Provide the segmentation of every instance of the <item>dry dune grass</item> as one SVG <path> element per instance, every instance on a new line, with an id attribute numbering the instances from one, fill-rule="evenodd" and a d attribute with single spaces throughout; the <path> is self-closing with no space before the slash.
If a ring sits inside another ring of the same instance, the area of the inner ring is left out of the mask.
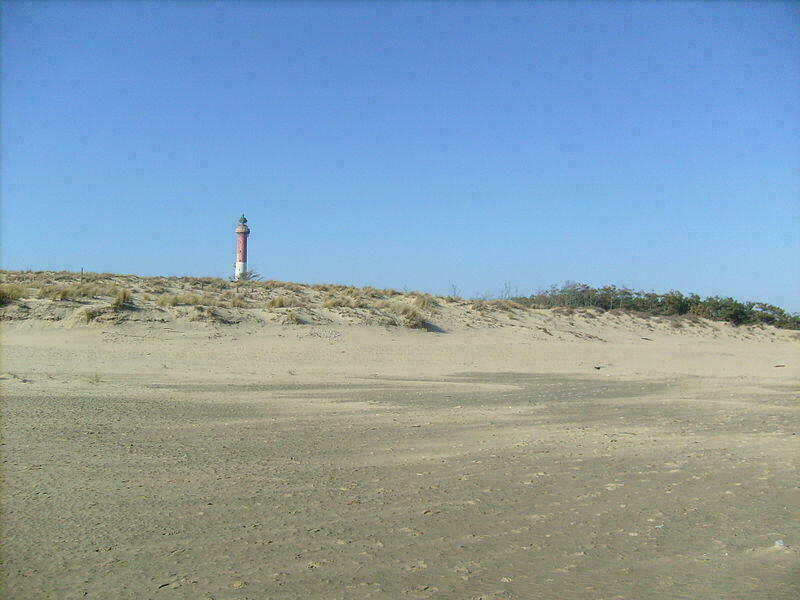
<path id="1" fill-rule="evenodd" d="M 165 294 L 160 296 L 157 301 L 157 305 L 164 306 L 193 305 L 193 306 L 204 305 L 212 305 L 217 303 L 217 300 L 209 297 L 204 297 L 194 294 Z"/>
<path id="2" fill-rule="evenodd" d="M 356 295 L 346 294 L 334 294 L 327 297 L 322 303 L 322 308 L 369 308 L 376 305 Z"/>
<path id="3" fill-rule="evenodd" d="M 309 309 L 309 314 L 302 317 L 296 310 L 284 314 L 282 323 L 328 322 L 347 317 L 352 322 L 393 324 L 416 328 L 425 326 L 422 312 L 434 312 L 445 300 L 426 293 L 413 292 L 403 293 L 393 289 L 381 289 L 369 286 L 362 288 L 338 284 L 323 284 L 307 285 L 273 280 L 236 282 L 210 277 L 145 277 L 104 273 L 38 272 L 1 271 L 0 301 L 3 305 L 20 304 L 38 306 L 42 311 L 49 310 L 40 302 L 51 302 L 53 308 L 69 309 L 70 303 L 96 304 L 103 308 L 79 310 L 72 321 L 91 322 L 111 311 L 117 312 L 135 308 L 145 320 L 149 311 L 167 311 L 176 317 L 194 320 L 214 320 L 207 317 L 209 313 L 188 313 L 180 307 L 244 309 Z M 123 315 L 118 318 L 124 320 L 130 317 Z"/>
<path id="4" fill-rule="evenodd" d="M 90 323 L 102 315 L 107 313 L 109 307 L 105 306 L 86 306 L 76 311 L 73 315 L 74 320 L 85 323 Z"/>
<path id="5" fill-rule="evenodd" d="M 27 292 L 24 286 L 17 284 L 5 284 L 0 286 L 0 306 L 22 298 L 26 296 Z"/>
<path id="6" fill-rule="evenodd" d="M 505 299 L 496 300 L 488 301 L 487 304 L 489 307 L 505 311 L 524 310 L 528 310 L 524 306 L 514 301 Z"/>
<path id="7" fill-rule="evenodd" d="M 118 290 L 111 304 L 112 308 L 118 310 L 125 307 L 130 304 L 132 296 L 131 292 L 127 289 L 123 288 L 123 289 Z"/>
<path id="8" fill-rule="evenodd" d="M 431 295 L 426 293 L 424 294 L 419 294 L 414 297 L 414 304 L 417 308 L 428 311 L 433 310 L 438 306 L 438 301 Z"/>
<path id="9" fill-rule="evenodd" d="M 397 302 L 390 302 L 388 306 L 388 310 L 398 316 L 400 319 L 401 324 L 411 328 L 425 328 L 426 322 L 423 316 L 417 308 L 408 304 Z"/>
<path id="10" fill-rule="evenodd" d="M 296 312 L 292 310 L 286 313 L 282 319 L 282 323 L 288 325 L 299 325 L 305 322 L 298 316 Z"/>
<path id="11" fill-rule="evenodd" d="M 234 295 L 228 299 L 228 305 L 233 308 L 245 308 L 249 305 L 243 296 L 239 295 Z"/>
<path id="12" fill-rule="evenodd" d="M 540 334 L 568 339 L 603 335 L 594 329 L 611 325 L 621 329 L 631 329 L 632 324 L 677 335 L 700 330 L 711 336 L 722 326 L 699 315 L 664 316 L 594 308 L 534 308 L 509 299 L 485 300 L 467 300 L 454 296 L 436 296 L 426 293 L 334 284 L 307 285 L 273 280 L 236 282 L 210 277 L 147 277 L 104 273 L 37 272 L 0 271 L 0 317 L 8 320 L 34 318 L 75 323 L 142 321 L 163 322 L 199 319 L 188 307 L 204 307 L 218 311 L 199 320 L 216 323 L 233 323 L 336 324 L 392 325 L 441 332 L 466 327 L 525 327 Z M 542 318 L 555 319 L 545 323 Z"/>
<path id="13" fill-rule="evenodd" d="M 118 287 L 110 285 L 84 284 L 77 285 L 45 285 L 39 288 L 38 296 L 42 298 L 47 298 L 55 300 L 75 300 L 83 298 L 88 299 L 99 297 L 117 295 Z"/>
<path id="14" fill-rule="evenodd" d="M 280 308 L 296 306 L 297 302 L 295 298 L 288 296 L 284 295 L 280 295 L 269 299 L 266 303 L 267 308 Z"/>

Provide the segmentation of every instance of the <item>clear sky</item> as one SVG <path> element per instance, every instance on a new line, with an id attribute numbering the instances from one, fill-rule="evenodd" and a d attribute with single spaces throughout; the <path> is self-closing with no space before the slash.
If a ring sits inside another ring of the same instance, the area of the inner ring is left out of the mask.
<path id="1" fill-rule="evenodd" d="M 498 294 L 506 283 L 524 295 L 567 279 L 595 285 L 614 284 L 661 292 L 671 289 L 770 302 L 800 312 L 800 2 L 576 2 L 198 3 L 187 2 L 3 2 L 2 7 L 2 267 L 9 269 L 80 269 L 151 275 L 230 276 L 233 272 L 236 220 L 244 211 L 251 227 L 249 265 L 265 278 L 313 283 L 332 282 L 448 293 L 455 284 L 462 295 Z"/>

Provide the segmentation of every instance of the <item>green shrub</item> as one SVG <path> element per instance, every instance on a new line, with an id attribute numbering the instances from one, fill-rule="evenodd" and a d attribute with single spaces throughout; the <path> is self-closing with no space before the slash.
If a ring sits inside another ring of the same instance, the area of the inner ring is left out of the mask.
<path id="1" fill-rule="evenodd" d="M 675 290 L 660 294 L 607 286 L 600 288 L 592 288 L 584 284 L 568 282 L 559 287 L 554 285 L 550 289 L 541 291 L 528 297 L 513 299 L 527 306 L 541 308 L 559 308 L 594 307 L 606 310 L 622 310 L 636 313 L 640 316 L 649 315 L 660 315 L 665 316 L 684 315 L 728 322 L 735 325 L 763 323 L 785 328 L 800 329 L 800 315 L 787 313 L 778 307 L 763 303 L 741 302 L 729 297 L 725 298 L 717 296 L 702 298 L 696 294 L 685 295 Z"/>
<path id="2" fill-rule="evenodd" d="M 753 322 L 752 305 L 743 304 L 729 297 L 723 298 L 717 296 L 706 299 L 704 304 L 711 319 L 721 321 L 727 321 L 734 325 L 738 325 Z"/>

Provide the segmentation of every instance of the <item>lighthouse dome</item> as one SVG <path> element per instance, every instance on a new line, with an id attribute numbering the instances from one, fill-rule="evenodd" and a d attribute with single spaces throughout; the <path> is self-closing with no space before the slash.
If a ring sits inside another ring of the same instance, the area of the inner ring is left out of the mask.
<path id="1" fill-rule="evenodd" d="M 236 227 L 235 232 L 238 233 L 242 233 L 249 234 L 250 230 L 248 226 L 246 218 L 243 213 L 238 221 L 239 225 Z"/>

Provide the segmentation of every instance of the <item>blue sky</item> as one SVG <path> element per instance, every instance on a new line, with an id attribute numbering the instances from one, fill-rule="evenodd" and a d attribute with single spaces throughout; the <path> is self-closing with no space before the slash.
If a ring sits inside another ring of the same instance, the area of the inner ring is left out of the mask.
<path id="1" fill-rule="evenodd" d="M 761 300 L 800 312 L 800 3 L 649 2 L 380 3 L 3 2 L 0 126 L 2 135 L 2 266 L 9 269 L 80 269 L 144 274 L 229 276 L 233 271 L 236 219 L 245 211 L 251 226 L 249 265 L 266 278 L 304 282 L 334 282 L 446 293 L 455 285 L 463 295 L 497 294 L 506 283 L 523 294 L 566 280 Z"/>

